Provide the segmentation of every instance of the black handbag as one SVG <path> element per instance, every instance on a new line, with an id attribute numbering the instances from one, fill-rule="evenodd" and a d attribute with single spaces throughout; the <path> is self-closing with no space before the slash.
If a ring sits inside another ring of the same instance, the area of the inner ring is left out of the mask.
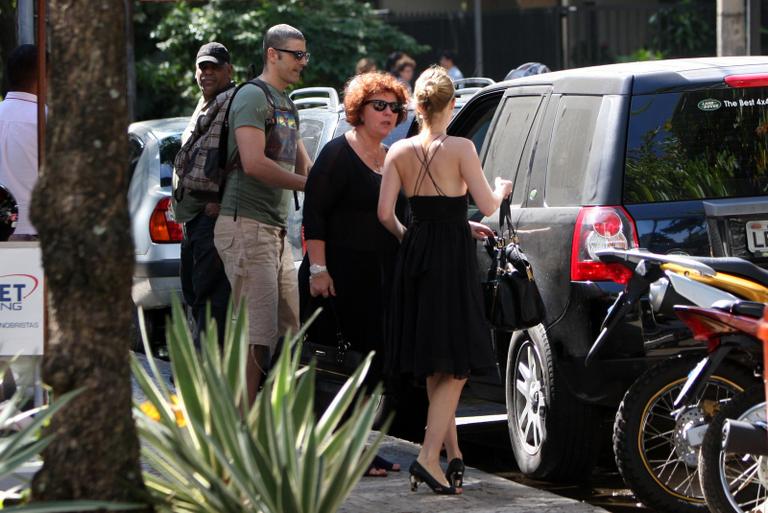
<path id="1" fill-rule="evenodd" d="M 504 200 L 499 211 L 499 223 L 501 235 L 488 237 L 485 242 L 485 248 L 491 258 L 491 262 L 483 289 L 487 319 L 494 328 L 501 331 L 512 331 L 529 328 L 543 322 L 545 314 L 545 308 L 535 280 L 532 266 L 521 249 L 516 231 L 511 222 L 509 202 Z"/>
<path id="2" fill-rule="evenodd" d="M 316 359 L 316 368 L 321 371 L 350 376 L 359 366 L 363 360 L 363 354 L 358 351 L 351 349 L 351 343 L 343 334 L 334 302 L 331 297 L 326 300 L 327 309 L 332 315 L 335 322 L 335 345 L 316 343 L 311 340 L 309 334 L 305 336 L 302 346 L 301 363 L 307 366 L 312 359 Z"/>

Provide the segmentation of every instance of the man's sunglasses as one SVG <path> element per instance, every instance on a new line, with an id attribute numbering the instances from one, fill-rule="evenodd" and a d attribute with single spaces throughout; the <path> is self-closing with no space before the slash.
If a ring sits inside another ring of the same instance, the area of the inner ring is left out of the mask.
<path id="1" fill-rule="evenodd" d="M 287 50 L 289 49 L 272 48 L 275 50 L 281 52 L 288 53 L 292 54 L 294 58 L 298 61 L 302 61 L 305 57 L 308 63 L 310 58 L 310 53 L 305 51 Z"/>
<path id="2" fill-rule="evenodd" d="M 405 104 L 398 102 L 387 102 L 383 100 L 374 99 L 363 102 L 364 105 L 371 104 L 374 110 L 380 112 L 384 111 L 386 109 L 387 105 L 393 113 L 397 114 L 401 113 L 405 111 Z"/>

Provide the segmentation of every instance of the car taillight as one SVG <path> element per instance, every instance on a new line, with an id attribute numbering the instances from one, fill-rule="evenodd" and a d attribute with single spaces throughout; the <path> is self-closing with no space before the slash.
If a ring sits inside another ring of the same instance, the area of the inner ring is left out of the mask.
<path id="1" fill-rule="evenodd" d="M 617 264 L 607 264 L 600 261 L 595 252 L 601 249 L 627 249 L 639 246 L 634 222 L 626 211 L 620 206 L 607 206 L 605 207 L 584 207 L 580 209 L 575 225 L 572 244 L 571 263 L 571 281 L 601 281 L 608 280 L 623 284 L 627 283 L 632 274 L 631 270 Z"/>
<path id="2" fill-rule="evenodd" d="M 173 220 L 169 209 L 170 205 L 170 198 L 167 197 L 160 200 L 153 211 L 149 223 L 149 228 L 151 239 L 154 243 L 174 243 L 181 242 L 183 238 L 182 226 Z"/>
<path id="3" fill-rule="evenodd" d="M 740 88 L 761 87 L 768 86 L 768 74 L 764 73 L 758 73 L 756 74 L 730 75 L 724 78 L 725 83 L 731 87 L 736 88 Z"/>

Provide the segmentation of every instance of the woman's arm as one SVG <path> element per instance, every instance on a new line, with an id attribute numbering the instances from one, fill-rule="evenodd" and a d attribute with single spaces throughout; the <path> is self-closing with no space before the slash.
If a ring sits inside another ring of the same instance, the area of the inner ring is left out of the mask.
<path id="1" fill-rule="evenodd" d="M 310 266 L 326 266 L 326 242 L 331 234 L 328 228 L 328 222 L 332 213 L 343 201 L 347 181 L 349 164 L 343 157 L 343 141 L 335 139 L 324 146 L 308 176 L 303 207 L 303 233 L 305 237 Z M 333 281 L 329 272 L 325 271 L 310 275 L 310 295 L 315 296 L 322 295 L 323 297 L 334 296 L 335 292 Z"/>
<path id="2" fill-rule="evenodd" d="M 306 240 L 308 258 L 310 263 L 310 270 L 309 287 L 311 296 L 316 297 L 320 295 L 327 297 L 336 295 L 333 280 L 327 269 L 318 273 L 312 274 L 312 267 L 317 266 L 326 267 L 325 240 L 313 239 L 311 240 Z"/>
<path id="3" fill-rule="evenodd" d="M 512 190 L 512 182 L 498 177 L 495 180 L 495 189 L 492 191 L 490 186 L 483 173 L 480 161 L 473 143 L 466 139 L 461 139 L 459 143 L 463 146 L 461 149 L 460 173 L 468 188 L 471 195 L 479 209 L 485 216 L 491 215 L 500 205 L 502 200 L 508 196 Z"/>
<path id="4" fill-rule="evenodd" d="M 384 226 L 389 231 L 400 241 L 404 238 L 405 228 L 395 214 L 395 206 L 402 184 L 398 170 L 396 166 L 397 144 L 388 153 L 384 164 L 383 175 L 378 204 L 377 212 L 379 220 Z"/>

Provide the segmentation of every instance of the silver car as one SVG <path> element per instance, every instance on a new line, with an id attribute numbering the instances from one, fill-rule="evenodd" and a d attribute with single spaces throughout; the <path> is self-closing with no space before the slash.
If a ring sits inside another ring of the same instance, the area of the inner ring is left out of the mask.
<path id="1" fill-rule="evenodd" d="M 144 309 L 149 337 L 152 342 L 162 341 L 164 320 L 169 308 L 173 293 L 181 298 L 181 286 L 179 276 L 180 243 L 183 237 L 181 226 L 172 219 L 170 205 L 173 161 L 180 147 L 180 138 L 189 118 L 171 118 L 133 123 L 129 127 L 129 166 L 130 180 L 128 199 L 136 259 L 133 282 L 132 295 L 134 303 Z"/>

